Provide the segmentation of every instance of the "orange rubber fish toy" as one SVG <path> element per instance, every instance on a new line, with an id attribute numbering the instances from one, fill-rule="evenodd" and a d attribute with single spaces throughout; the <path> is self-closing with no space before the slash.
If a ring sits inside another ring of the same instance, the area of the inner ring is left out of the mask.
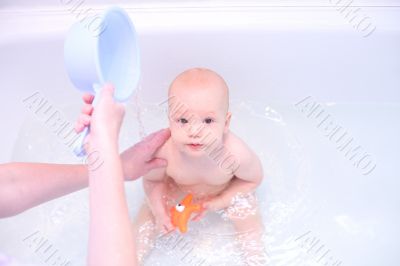
<path id="1" fill-rule="evenodd" d="M 174 207 L 171 208 L 171 218 L 172 224 L 176 227 L 178 227 L 181 233 L 183 233 L 187 232 L 188 226 L 188 222 L 193 212 L 201 212 L 203 209 L 201 205 L 197 204 L 192 204 L 193 194 L 189 194 L 185 196 L 185 197 L 181 202 Z"/>

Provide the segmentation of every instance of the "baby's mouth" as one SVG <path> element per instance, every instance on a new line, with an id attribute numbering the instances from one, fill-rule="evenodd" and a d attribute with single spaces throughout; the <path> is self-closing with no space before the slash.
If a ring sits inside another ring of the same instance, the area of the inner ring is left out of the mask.
<path id="1" fill-rule="evenodd" d="M 191 143 L 186 145 L 188 146 L 192 149 L 197 150 L 202 148 L 203 146 L 203 144 L 195 143 Z"/>

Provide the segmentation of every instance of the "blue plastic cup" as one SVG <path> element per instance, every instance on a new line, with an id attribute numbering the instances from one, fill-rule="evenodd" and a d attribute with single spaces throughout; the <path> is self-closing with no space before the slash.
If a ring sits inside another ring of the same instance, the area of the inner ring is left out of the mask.
<path id="1" fill-rule="evenodd" d="M 70 30 L 64 44 L 64 56 L 65 66 L 70 79 L 76 88 L 82 91 L 95 95 L 93 106 L 96 106 L 97 93 L 105 83 L 111 83 L 114 87 L 114 96 L 115 100 L 122 102 L 126 101 L 138 87 L 140 76 L 140 63 L 139 50 L 135 28 L 128 15 L 123 9 L 116 7 L 111 7 L 102 15 L 101 24 L 102 31 L 95 33 L 88 26 L 81 22 L 75 23 Z M 89 132 L 88 126 L 81 134 L 74 146 L 74 153 L 80 157 L 86 154 L 82 143 Z"/>

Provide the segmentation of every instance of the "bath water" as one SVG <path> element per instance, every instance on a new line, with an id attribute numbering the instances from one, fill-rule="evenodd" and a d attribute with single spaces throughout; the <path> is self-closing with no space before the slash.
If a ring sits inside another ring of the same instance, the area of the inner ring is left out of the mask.
<path id="1" fill-rule="evenodd" d="M 390 127 L 384 121 L 394 121 L 400 112 L 400 105 L 361 105 L 331 104 L 325 106 L 369 152 L 386 160 L 374 172 L 367 176 L 362 175 L 327 138 L 323 136 L 314 123 L 291 104 L 262 103 L 232 100 L 230 106 L 232 114 L 231 130 L 245 141 L 258 155 L 263 165 L 265 177 L 256 194 L 265 227 L 264 241 L 270 264 L 279 266 L 340 265 L 377 265 L 372 258 L 362 258 L 360 254 L 373 253 L 375 246 L 380 243 L 377 236 L 386 234 L 396 217 L 391 211 L 382 213 L 381 204 L 384 199 L 370 199 L 377 187 L 385 189 L 387 197 L 398 183 L 392 173 L 394 162 L 391 150 L 399 147 L 399 142 L 391 142 L 400 131 L 398 126 Z M 54 250 L 60 258 L 71 265 L 86 265 L 89 214 L 88 209 L 88 190 L 84 190 L 44 204 L 11 218 L 0 220 L 0 250 L 8 256 L 13 257 L 22 265 L 49 265 L 48 254 L 39 245 L 44 242 Z M 244 265 L 237 244 L 234 240 L 235 234 L 231 224 L 221 212 L 209 214 L 200 222 L 190 224 L 189 232 L 183 236 L 176 232 L 158 238 L 154 247 L 145 261 L 145 265 Z M 28 114 L 19 132 L 12 159 L 16 161 L 24 161 L 58 163 L 75 163 L 80 162 L 62 141 L 32 115 Z M 137 96 L 134 102 L 127 105 L 126 114 L 120 136 L 121 150 L 132 145 L 149 133 L 168 126 L 166 104 L 142 103 Z M 126 183 L 126 190 L 131 218 L 135 216 L 144 198 L 140 181 Z M 81 105 L 68 105 L 61 108 L 72 122 L 77 116 Z M 388 200 L 384 206 L 389 210 L 396 210 L 396 202 Z M 387 240 L 384 245 L 389 248 L 394 244 Z M 365 207 L 367 200 L 371 205 Z"/>

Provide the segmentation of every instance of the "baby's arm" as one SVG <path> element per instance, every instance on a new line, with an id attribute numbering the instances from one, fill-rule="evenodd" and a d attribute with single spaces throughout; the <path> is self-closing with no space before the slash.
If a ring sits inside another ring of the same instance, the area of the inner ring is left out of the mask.
<path id="1" fill-rule="evenodd" d="M 234 177 L 231 181 L 227 188 L 218 196 L 205 203 L 204 206 L 205 208 L 213 210 L 217 210 L 225 208 L 230 206 L 233 198 L 239 194 L 239 193 L 246 194 L 253 192 L 256 188 L 262 182 L 263 176 L 263 172 L 261 163 L 257 155 L 252 151 L 246 147 L 246 148 L 239 152 L 235 153 L 236 158 L 239 162 L 239 166 L 234 173 Z"/>
<path id="2" fill-rule="evenodd" d="M 166 200 L 167 191 L 168 187 L 166 180 L 167 177 L 165 172 L 165 168 L 161 168 L 157 169 L 154 169 L 147 174 L 143 178 L 143 185 L 148 205 L 153 215 L 154 215 L 157 226 L 161 231 L 165 233 L 170 231 L 174 229 L 174 226 L 172 225 L 169 213 L 167 209 Z"/>

